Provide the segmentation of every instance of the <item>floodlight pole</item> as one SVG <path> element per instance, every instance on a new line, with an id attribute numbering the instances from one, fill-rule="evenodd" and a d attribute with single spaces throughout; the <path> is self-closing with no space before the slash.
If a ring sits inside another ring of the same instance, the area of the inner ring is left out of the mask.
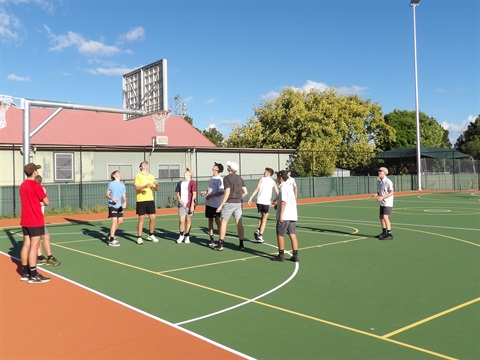
<path id="1" fill-rule="evenodd" d="M 413 18 L 414 40 L 414 62 L 415 84 L 415 95 L 416 117 L 416 135 L 417 169 L 417 182 L 418 180 L 417 190 L 420 191 L 422 190 L 422 177 L 421 154 L 420 129 L 419 105 L 418 96 L 418 78 L 417 55 L 416 27 L 416 7 L 420 2 L 420 0 L 411 0 L 410 5 L 413 9 Z"/>

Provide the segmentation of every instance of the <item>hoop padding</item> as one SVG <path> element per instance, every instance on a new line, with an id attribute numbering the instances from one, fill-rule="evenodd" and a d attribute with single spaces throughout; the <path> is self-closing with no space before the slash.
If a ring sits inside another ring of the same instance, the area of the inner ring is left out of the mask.
<path id="1" fill-rule="evenodd" d="M 4 95 L 0 95 L 0 129 L 6 128 L 7 125 L 6 120 L 6 113 L 10 106 L 13 102 L 14 98 L 10 96 Z"/>
<path id="2" fill-rule="evenodd" d="M 171 113 L 171 109 L 166 111 L 162 111 L 157 113 L 152 114 L 152 117 L 155 127 L 157 133 L 163 133 L 165 130 L 165 125 L 167 120 Z"/>

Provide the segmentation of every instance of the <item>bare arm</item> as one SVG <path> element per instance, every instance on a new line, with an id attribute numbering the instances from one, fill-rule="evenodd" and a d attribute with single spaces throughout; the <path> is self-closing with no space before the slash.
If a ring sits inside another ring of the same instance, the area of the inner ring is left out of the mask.
<path id="1" fill-rule="evenodd" d="M 262 178 L 260 178 L 256 187 L 252 193 L 252 194 L 248 201 L 248 205 L 251 205 L 252 200 L 255 195 L 256 195 L 259 190 L 261 186 Z"/>

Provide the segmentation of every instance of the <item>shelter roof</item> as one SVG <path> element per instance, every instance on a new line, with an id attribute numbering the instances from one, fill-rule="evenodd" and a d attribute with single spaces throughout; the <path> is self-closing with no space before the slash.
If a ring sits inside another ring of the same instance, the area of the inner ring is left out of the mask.
<path id="1" fill-rule="evenodd" d="M 420 153 L 422 158 L 432 158 L 449 159 L 453 159 L 469 157 L 469 155 L 460 152 L 452 149 L 432 147 L 420 147 Z M 385 151 L 381 153 L 375 157 L 383 159 L 400 158 L 415 158 L 417 155 L 417 150 L 414 146 L 410 148 L 401 148 Z"/>
<path id="2" fill-rule="evenodd" d="M 51 120 L 31 138 L 31 145 L 70 145 L 93 146 L 150 146 L 152 142 L 152 137 L 158 135 L 168 136 L 168 146 L 213 147 L 216 146 L 188 122 L 179 116 L 172 116 L 167 120 L 164 133 L 157 134 L 151 116 L 145 116 L 134 120 L 123 121 L 123 114 L 99 112 L 83 110 L 68 110 L 64 109 Z M 0 130 L 0 143 L 7 144 L 23 144 L 23 110 L 12 106 L 7 113 L 7 127 Z M 57 109 L 31 107 L 30 112 L 30 133 L 46 120 Z"/>

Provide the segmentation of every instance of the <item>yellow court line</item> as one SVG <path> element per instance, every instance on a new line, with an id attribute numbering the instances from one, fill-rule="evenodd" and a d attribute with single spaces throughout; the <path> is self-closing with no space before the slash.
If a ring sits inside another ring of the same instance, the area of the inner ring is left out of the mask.
<path id="1" fill-rule="evenodd" d="M 445 359 L 450 360 L 456 360 L 456 359 L 448 356 L 415 346 L 388 338 L 373 334 L 357 329 L 308 315 L 297 312 L 259 301 L 252 301 L 252 303 L 274 309 L 297 316 L 312 320 L 346 330 L 392 343 L 409 348 Z M 171 280 L 176 281 L 227 296 L 245 301 L 250 301 L 251 299 L 246 297 L 227 292 L 175 277 L 139 267 L 114 260 L 79 250 L 70 248 L 57 244 L 51 244 L 59 247 L 86 255 L 142 271 L 167 278 Z M 332 245 L 361 240 L 361 238 L 333 243 L 325 244 L 314 246 L 315 247 L 319 247 Z"/>
<path id="2" fill-rule="evenodd" d="M 455 360 L 457 359 L 443 354 L 438 353 L 425 349 L 409 344 L 405 343 L 378 335 L 374 334 L 347 326 L 332 322 L 327 320 L 321 319 L 294 311 L 290 310 L 266 303 L 258 301 L 253 301 L 254 303 L 270 308 L 304 318 L 336 327 L 353 332 L 367 336 L 399 345 L 432 355 L 445 359 L 451 360 Z"/>
<path id="3" fill-rule="evenodd" d="M 400 229 L 408 231 L 417 232 L 432 235 L 442 237 L 456 241 L 462 242 L 467 244 L 472 245 L 479 247 L 480 247 L 480 244 L 475 243 L 465 240 L 442 234 L 429 232 L 420 230 L 407 228 L 403 227 L 397 227 Z"/>
<path id="4" fill-rule="evenodd" d="M 444 311 L 429 317 L 414 323 L 399 329 L 389 333 L 382 336 L 380 337 L 384 338 L 388 338 L 415 327 L 423 324 L 430 321 L 438 318 L 442 316 L 470 305 L 480 301 L 480 297 L 475 299 L 474 299 L 467 302 Z"/>

